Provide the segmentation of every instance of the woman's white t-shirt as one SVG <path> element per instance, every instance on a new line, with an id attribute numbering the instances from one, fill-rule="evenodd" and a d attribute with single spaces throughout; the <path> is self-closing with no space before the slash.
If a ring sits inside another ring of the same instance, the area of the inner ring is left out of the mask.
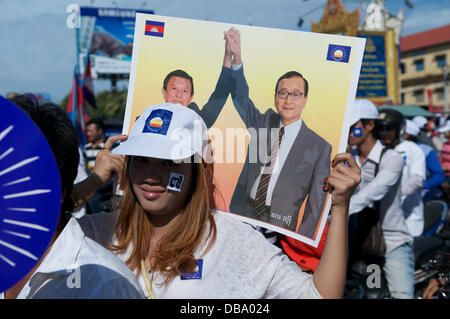
<path id="1" fill-rule="evenodd" d="M 202 259 L 199 274 L 192 279 L 186 279 L 178 276 L 166 286 L 161 286 L 162 278 L 156 274 L 152 286 L 156 298 L 175 298 L 228 299 L 295 298 L 322 298 L 314 285 L 312 275 L 304 272 L 277 247 L 268 242 L 262 234 L 248 225 L 226 213 L 214 212 L 213 214 L 217 228 L 216 241 L 205 255 L 201 256 L 207 245 L 203 245 L 195 254 L 196 259 Z M 109 238 L 113 238 L 112 223 L 105 220 L 114 218 L 114 214 L 103 214 L 99 215 L 86 215 L 80 220 L 80 224 L 87 236 L 102 244 Z M 143 275 L 135 273 L 144 291 L 146 291 Z M 130 248 L 128 252 L 116 255 L 124 261 L 128 260 Z"/>

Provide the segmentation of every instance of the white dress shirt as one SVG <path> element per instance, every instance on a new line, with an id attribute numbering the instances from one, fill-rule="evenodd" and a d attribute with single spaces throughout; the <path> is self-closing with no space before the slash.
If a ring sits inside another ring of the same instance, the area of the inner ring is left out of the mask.
<path id="1" fill-rule="evenodd" d="M 267 192 L 266 203 L 267 207 L 271 205 L 272 194 L 280 173 L 283 166 L 294 142 L 297 136 L 300 131 L 302 124 L 302 118 L 286 126 L 281 123 L 279 129 L 284 126 L 284 132 L 278 152 L 268 187 Z M 260 174 L 253 185 L 250 194 L 251 199 L 255 199 L 259 183 L 264 166 L 262 166 Z M 273 149 L 278 137 L 278 132 L 275 137 L 272 141 L 271 149 Z"/>
<path id="2" fill-rule="evenodd" d="M 396 146 L 395 150 L 403 156 L 404 164 L 402 178 L 402 206 L 408 228 L 413 237 L 419 236 L 422 234 L 424 226 L 424 208 L 422 200 L 422 186 L 426 179 L 426 161 L 425 156 L 421 148 L 413 142 L 405 140 Z"/>
<path id="3" fill-rule="evenodd" d="M 120 259 L 97 243 L 85 236 L 76 218 L 71 218 L 61 234 L 57 238 L 47 255 L 20 292 L 16 299 L 52 299 L 56 298 L 69 299 L 90 299 L 94 298 L 107 299 L 130 298 L 144 298 L 144 294 L 136 278 L 129 268 Z M 0 299 L 5 298 L 1 293 Z"/>
<path id="4" fill-rule="evenodd" d="M 403 159 L 401 155 L 394 150 L 387 150 L 380 161 L 381 154 L 383 147 L 380 141 L 378 140 L 369 153 L 367 158 L 363 164 L 360 162 L 357 149 L 353 149 L 351 152 L 362 171 L 362 180 L 351 199 L 350 203 L 349 214 L 353 214 L 361 211 L 366 207 L 373 207 L 374 202 L 380 201 L 380 218 L 382 221 L 382 228 L 386 243 L 387 249 L 387 253 L 406 242 L 412 242 L 412 238 L 406 224 L 401 205 L 401 178 L 403 167 Z M 380 165 L 377 174 L 374 178 L 376 164 Z"/>

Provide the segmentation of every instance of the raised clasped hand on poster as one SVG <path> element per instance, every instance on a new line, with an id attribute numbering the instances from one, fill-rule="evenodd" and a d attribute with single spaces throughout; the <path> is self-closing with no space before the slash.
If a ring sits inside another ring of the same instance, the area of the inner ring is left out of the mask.
<path id="1" fill-rule="evenodd" d="M 234 65 L 239 65 L 242 63 L 241 54 L 241 49 L 240 34 L 239 30 L 236 29 L 232 27 L 229 30 L 224 32 L 226 42 L 225 47 L 225 54 L 229 56 L 232 56 L 233 60 L 232 61 Z"/>

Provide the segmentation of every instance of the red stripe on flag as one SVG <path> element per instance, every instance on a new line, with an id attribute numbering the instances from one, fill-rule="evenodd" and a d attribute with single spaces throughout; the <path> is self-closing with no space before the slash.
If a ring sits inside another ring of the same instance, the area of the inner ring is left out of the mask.
<path id="1" fill-rule="evenodd" d="M 147 24 L 145 28 L 145 31 L 148 32 L 153 32 L 164 33 L 164 26 L 160 26 L 150 25 Z M 151 30 L 155 28 L 159 31 Z"/>
<path id="2" fill-rule="evenodd" d="M 74 93 L 76 85 L 76 79 L 73 80 L 72 88 L 70 92 L 69 98 L 68 99 L 68 103 L 66 111 L 68 113 L 72 113 L 74 110 Z"/>

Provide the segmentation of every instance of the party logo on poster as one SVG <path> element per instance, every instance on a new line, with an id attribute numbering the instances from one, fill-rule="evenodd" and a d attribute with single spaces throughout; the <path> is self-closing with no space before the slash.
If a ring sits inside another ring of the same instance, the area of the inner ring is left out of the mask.
<path id="1" fill-rule="evenodd" d="M 330 44 L 328 48 L 327 59 L 328 61 L 343 62 L 348 63 L 350 55 L 351 47 L 347 46 L 338 45 Z"/>

